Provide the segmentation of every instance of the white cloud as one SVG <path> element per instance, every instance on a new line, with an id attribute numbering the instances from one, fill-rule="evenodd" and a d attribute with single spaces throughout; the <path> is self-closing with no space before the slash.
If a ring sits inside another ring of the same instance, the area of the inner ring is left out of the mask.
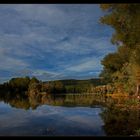
<path id="1" fill-rule="evenodd" d="M 66 68 L 66 70 L 74 72 L 83 72 L 95 69 L 96 71 L 96 69 L 100 69 L 99 58 L 95 58 L 91 57 L 93 58 L 87 58 L 82 60 L 77 63 L 79 64 L 73 65 L 71 66 Z"/>
<path id="2" fill-rule="evenodd" d="M 32 76 L 38 77 L 37 78 L 42 80 L 45 81 L 51 80 L 55 80 L 59 79 L 63 77 L 63 74 L 56 72 L 52 72 L 52 71 L 37 69 L 39 70 L 33 70 L 32 72 Z"/>
<path id="3" fill-rule="evenodd" d="M 7 57 L 8 58 L 3 59 L 5 60 L 0 61 L 0 67 L 1 65 L 0 69 L 3 70 L 7 69 L 5 70 L 12 70 L 10 71 L 17 69 L 21 69 L 21 67 L 24 68 L 28 66 L 28 64 L 21 60 L 16 59 Z"/>
<path id="4" fill-rule="evenodd" d="M 36 70 L 31 74 L 37 76 L 43 76 L 41 75 L 46 76 L 55 76 L 59 74 L 54 72 L 50 71 L 52 72 L 45 70 Z"/>
<path id="5" fill-rule="evenodd" d="M 80 73 L 84 72 L 89 74 L 89 71 L 95 71 L 101 69 L 100 63 L 99 63 L 103 56 L 114 49 L 109 42 L 109 37 L 104 33 L 109 33 L 110 31 L 106 31 L 106 28 L 102 28 L 98 23 L 99 17 L 103 14 L 97 5 L 77 5 L 69 4 L 71 5 L 39 4 L 35 5 L 29 4 L 15 4 L 11 5 L 5 4 L 7 5 L 0 5 L 0 59 L 2 60 L 0 63 L 0 70 L 7 70 L 12 73 L 16 73 L 20 75 L 28 74 L 31 75 L 35 75 L 43 79 L 49 79 L 62 78 L 73 75 L 79 76 Z M 48 68 L 48 71 L 44 70 Z"/>
<path id="6" fill-rule="evenodd" d="M 110 51 L 111 53 L 114 49 L 113 45 L 111 45 L 111 43 L 109 41 L 108 37 L 94 38 L 85 37 L 81 36 L 76 37 L 78 38 L 70 38 L 70 39 L 59 43 L 59 41 L 56 47 L 55 45 L 55 49 L 58 50 L 68 53 L 81 54 L 87 54 L 91 52 L 95 52 L 98 55 L 104 55 L 108 53 Z"/>
<path id="7" fill-rule="evenodd" d="M 8 53 L 10 49 L 8 47 L 7 49 L 5 48 L 0 47 L 0 61 L 1 59 L 0 64 L 0 70 L 13 70 L 27 67 L 29 64 L 20 59 L 18 59 L 11 57 L 8 55 L 6 54 Z"/>

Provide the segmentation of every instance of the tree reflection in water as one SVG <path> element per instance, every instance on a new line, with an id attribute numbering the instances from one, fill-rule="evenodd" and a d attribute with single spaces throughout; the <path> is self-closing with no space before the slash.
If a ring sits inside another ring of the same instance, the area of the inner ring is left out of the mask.
<path id="1" fill-rule="evenodd" d="M 104 129 L 107 135 L 110 136 L 129 136 L 138 135 L 136 131 L 140 129 L 140 109 L 138 110 L 122 110 L 116 107 L 109 107 L 107 108 L 103 111 L 101 115 L 104 121 Z"/>
<path id="2" fill-rule="evenodd" d="M 26 110 L 31 109 L 35 109 L 39 106 L 46 104 L 48 105 L 63 106 L 91 106 L 91 107 L 95 105 L 105 105 L 100 103 L 102 102 L 98 102 L 97 97 L 88 95 L 89 96 L 84 96 L 80 95 L 76 96 L 72 95 L 65 95 L 53 94 L 37 93 L 33 92 L 29 93 L 14 93 L 6 92 L 8 93 L 2 92 L 1 91 L 0 97 L 0 101 L 5 101 L 3 102 L 7 103 L 13 107 L 18 108 L 24 109 Z M 104 129 L 107 135 L 110 136 L 119 136 L 117 135 L 124 136 L 137 135 L 138 130 L 140 129 L 140 110 L 122 110 L 114 106 L 108 106 L 104 108 L 102 113 L 101 114 L 102 118 L 104 122 Z M 110 100 L 109 98 L 108 101 Z"/>

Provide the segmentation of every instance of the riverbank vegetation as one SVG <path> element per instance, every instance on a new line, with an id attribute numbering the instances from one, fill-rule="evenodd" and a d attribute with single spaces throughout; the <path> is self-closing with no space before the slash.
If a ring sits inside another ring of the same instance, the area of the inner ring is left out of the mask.
<path id="1" fill-rule="evenodd" d="M 136 95 L 137 97 L 140 93 L 140 38 L 140 26 L 139 28 L 140 22 L 140 4 L 101 4 L 101 8 L 106 12 L 105 16 L 101 18 L 101 23 L 111 26 L 114 30 L 114 33 L 111 40 L 113 44 L 117 45 L 117 51 L 113 53 L 111 53 L 105 56 L 101 63 L 104 67 L 102 73 L 100 74 L 108 83 L 112 83 L 120 88 L 121 92 L 127 93 L 131 95 Z"/>

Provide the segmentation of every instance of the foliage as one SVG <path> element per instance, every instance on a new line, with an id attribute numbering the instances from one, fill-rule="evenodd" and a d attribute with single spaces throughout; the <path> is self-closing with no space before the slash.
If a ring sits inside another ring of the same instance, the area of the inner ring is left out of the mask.
<path id="1" fill-rule="evenodd" d="M 112 43 L 116 44 L 118 47 L 117 51 L 114 53 L 109 54 L 105 56 L 101 63 L 105 67 L 100 75 L 110 82 L 119 83 L 123 84 L 123 86 L 124 90 L 130 93 L 139 93 L 140 85 L 140 39 L 139 41 L 140 35 L 140 27 L 139 29 L 140 23 L 140 4 L 101 4 L 101 8 L 106 12 L 105 16 L 100 19 L 101 23 L 106 24 L 110 26 L 116 30 L 113 31 L 115 31 L 113 35 L 112 36 Z"/>
<path id="2" fill-rule="evenodd" d="M 75 93 L 94 93 L 95 91 L 95 86 L 104 84 L 105 83 L 101 80 L 103 79 L 99 79 L 81 80 L 60 80 L 54 81 L 42 82 L 37 79 L 34 77 L 31 78 L 31 79 L 28 77 L 16 77 L 18 78 L 13 78 L 8 82 L 1 85 L 0 86 L 0 91 L 7 92 L 18 93 L 23 92 L 24 95 L 24 91 L 27 91 L 33 93 L 43 92 L 51 94 Z"/>
<path id="3" fill-rule="evenodd" d="M 13 78 L 9 81 L 8 86 L 8 88 L 9 86 L 11 90 L 14 91 L 24 91 L 28 89 L 29 81 L 30 83 L 30 78 L 28 77 L 24 77 L 26 78 Z"/>

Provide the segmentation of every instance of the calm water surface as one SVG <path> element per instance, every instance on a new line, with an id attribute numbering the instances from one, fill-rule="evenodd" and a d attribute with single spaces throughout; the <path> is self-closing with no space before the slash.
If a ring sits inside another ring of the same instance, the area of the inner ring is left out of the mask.
<path id="1" fill-rule="evenodd" d="M 3 103 L 5 102 L 0 102 L 0 135 L 3 136 L 21 136 L 25 135 L 38 136 L 48 135 L 59 136 L 72 136 L 76 135 L 81 136 L 104 136 L 106 135 L 104 130 L 103 127 L 104 124 L 102 119 L 101 118 L 100 113 L 102 112 L 102 108 L 100 107 L 96 107 L 92 108 L 88 107 L 66 107 L 56 106 L 44 105 L 40 106 L 34 110 L 30 109 L 28 110 L 18 109 L 10 106 L 10 105 Z"/>

